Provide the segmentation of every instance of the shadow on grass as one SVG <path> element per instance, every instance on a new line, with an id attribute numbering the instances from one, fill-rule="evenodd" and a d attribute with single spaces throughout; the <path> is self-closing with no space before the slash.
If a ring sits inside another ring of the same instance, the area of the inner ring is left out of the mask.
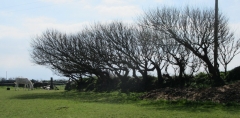
<path id="1" fill-rule="evenodd" d="M 121 104 L 136 104 L 137 106 L 146 108 L 148 110 L 173 110 L 191 112 L 211 112 L 218 109 L 229 112 L 230 113 L 239 113 L 240 106 L 235 104 L 224 104 L 226 105 L 209 102 L 196 102 L 183 100 L 175 101 L 157 100 L 159 101 L 149 100 L 140 100 L 139 97 L 142 93 L 131 93 L 127 94 L 118 92 L 105 93 L 87 92 L 81 92 L 66 91 L 62 92 L 55 92 L 37 93 L 25 94 L 13 96 L 11 99 L 21 99 L 25 100 L 30 99 L 60 99 L 77 101 L 82 102 L 95 102 L 100 103 Z"/>
<path id="2" fill-rule="evenodd" d="M 12 99 L 61 99 L 78 101 L 85 102 L 94 102 L 111 103 L 118 103 L 116 104 L 123 103 L 135 103 L 139 102 L 139 96 L 142 94 L 132 93 L 128 94 L 116 92 L 106 93 L 87 92 L 77 92 L 69 91 L 71 92 L 65 91 L 63 92 L 57 92 L 39 93 L 25 94 L 13 96 Z"/>

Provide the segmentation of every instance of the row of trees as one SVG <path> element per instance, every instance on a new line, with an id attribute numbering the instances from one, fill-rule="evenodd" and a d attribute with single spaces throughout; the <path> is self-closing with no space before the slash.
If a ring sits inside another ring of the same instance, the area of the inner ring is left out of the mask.
<path id="1" fill-rule="evenodd" d="M 163 83 L 163 75 L 168 77 L 168 72 L 171 67 L 174 71 L 178 79 L 179 86 L 185 86 L 185 78 L 190 77 L 197 73 L 201 67 L 204 67 L 210 78 L 215 86 L 223 85 L 224 83 L 223 78 L 216 77 L 216 71 L 220 72 L 214 68 L 213 61 L 214 39 L 214 9 L 203 10 L 196 8 L 191 9 L 188 7 L 181 9 L 163 7 L 162 9 L 158 8 L 145 13 L 135 24 L 127 24 L 117 21 L 105 24 L 97 23 L 89 27 L 87 27 L 78 33 L 74 34 L 67 34 L 54 30 L 48 30 L 41 35 L 34 38 L 31 44 L 32 49 L 31 54 L 32 61 L 37 64 L 45 66 L 51 69 L 56 73 L 70 78 L 79 84 L 79 86 L 85 77 L 92 78 L 96 77 L 98 85 L 103 86 L 109 84 L 109 80 L 115 77 L 119 78 L 124 83 L 129 76 L 139 79 L 138 73 L 142 76 L 143 83 L 147 83 L 149 72 L 155 71 L 157 74 L 158 82 L 158 86 L 161 87 Z M 233 33 L 230 30 L 228 26 L 228 21 L 226 17 L 221 14 L 218 17 L 218 32 L 219 46 L 218 51 L 219 55 L 218 59 L 220 63 L 225 69 L 225 73 L 227 70 L 227 66 L 231 61 L 235 55 L 239 53 L 240 40 L 236 40 Z"/>

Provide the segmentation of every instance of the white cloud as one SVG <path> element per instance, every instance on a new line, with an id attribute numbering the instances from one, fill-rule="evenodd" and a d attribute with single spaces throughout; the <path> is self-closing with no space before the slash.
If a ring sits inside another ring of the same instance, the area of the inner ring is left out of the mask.
<path id="1" fill-rule="evenodd" d="M 41 34 L 42 32 L 47 30 L 48 29 L 54 29 L 65 32 L 69 33 L 76 32 L 80 30 L 81 30 L 82 26 L 83 28 L 84 26 L 89 24 L 89 22 L 72 23 L 59 23 L 54 19 L 49 18 L 45 17 L 38 17 L 36 18 L 29 18 L 25 19 L 25 26 L 30 33 L 30 35 L 32 35 Z"/>
<path id="2" fill-rule="evenodd" d="M 160 3 L 162 3 L 166 0 L 155 0 L 153 1 Z"/>
<path id="3" fill-rule="evenodd" d="M 96 9 L 102 16 L 120 17 L 133 17 L 142 12 L 142 10 L 135 6 L 112 6 L 100 5 L 102 6 L 97 6 Z"/>
<path id="4" fill-rule="evenodd" d="M 13 16 L 13 13 L 8 11 L 0 11 L 0 17 L 3 17 L 4 18 Z"/>
<path id="5" fill-rule="evenodd" d="M 240 39 L 240 22 L 238 23 L 229 23 L 230 30 L 234 33 L 236 38 L 239 39 Z"/>
<path id="6" fill-rule="evenodd" d="M 108 5 L 121 5 L 127 2 L 124 2 L 124 0 L 102 0 L 103 2 L 103 4 Z"/>
<path id="7" fill-rule="evenodd" d="M 72 2 L 76 0 L 39 0 L 39 1 L 51 3 L 58 4 L 62 4 Z"/>
<path id="8" fill-rule="evenodd" d="M 22 38 L 26 36 L 26 33 L 20 29 L 16 27 L 0 25 L 0 33 L 1 31 L 0 36 L 0 40 L 5 40 L 3 39 L 10 38 L 17 39 Z"/>
<path id="9" fill-rule="evenodd" d="M 3 56 L 1 56 L 0 66 L 3 68 L 7 69 L 14 68 L 20 68 L 28 66 L 30 66 L 29 59 L 29 57 L 25 55 L 28 55 L 28 52 L 24 51 L 26 52 L 18 53 L 10 54 L 6 54 Z"/>
<path id="10" fill-rule="evenodd" d="M 2 50 L 0 58 L 0 67 L 2 67 L 2 69 L 10 70 L 14 68 L 32 68 L 32 64 L 33 65 L 30 61 L 29 53 L 30 43 L 31 36 L 41 35 L 44 30 L 45 32 L 48 28 L 51 29 L 56 29 L 60 31 L 66 32 L 70 32 L 70 33 L 79 31 L 82 27 L 89 24 L 88 22 L 74 23 L 61 23 L 57 22 L 57 20 L 51 18 L 43 17 L 38 17 L 36 18 L 27 18 L 20 21 L 24 21 L 17 27 L 16 27 L 0 25 L 0 47 L 1 51 Z"/>

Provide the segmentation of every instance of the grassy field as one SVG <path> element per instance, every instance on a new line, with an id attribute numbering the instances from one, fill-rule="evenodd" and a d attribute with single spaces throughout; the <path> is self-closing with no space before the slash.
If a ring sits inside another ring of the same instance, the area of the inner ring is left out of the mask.
<path id="1" fill-rule="evenodd" d="M 202 103 L 182 101 L 175 102 L 163 101 L 138 100 L 137 98 L 138 94 L 132 93 L 127 95 L 122 93 L 116 92 L 109 93 L 77 92 L 72 91 L 70 92 L 65 92 L 62 87 L 58 90 L 46 90 L 38 89 L 31 91 L 20 89 L 19 91 L 15 91 L 13 87 L 11 90 L 6 90 L 6 87 L 0 87 L 0 117 L 3 118 L 109 118 L 174 118 L 184 118 L 188 117 L 195 118 L 240 118 L 240 106 L 229 106 L 210 103 Z"/>

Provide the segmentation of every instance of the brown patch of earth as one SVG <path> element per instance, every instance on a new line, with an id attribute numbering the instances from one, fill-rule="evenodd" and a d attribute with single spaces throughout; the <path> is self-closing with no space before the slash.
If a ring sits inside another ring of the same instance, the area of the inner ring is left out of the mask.
<path id="1" fill-rule="evenodd" d="M 240 103 L 240 81 L 239 81 L 232 84 L 221 86 L 223 87 L 212 87 L 204 89 L 199 89 L 187 88 L 183 89 L 177 88 L 164 88 L 153 90 L 147 93 L 140 97 L 142 99 L 157 99 L 155 100 L 161 99 L 170 100 L 172 101 L 186 99 L 184 100 L 197 101 L 210 101 L 220 103 L 226 103 L 233 102 Z"/>

